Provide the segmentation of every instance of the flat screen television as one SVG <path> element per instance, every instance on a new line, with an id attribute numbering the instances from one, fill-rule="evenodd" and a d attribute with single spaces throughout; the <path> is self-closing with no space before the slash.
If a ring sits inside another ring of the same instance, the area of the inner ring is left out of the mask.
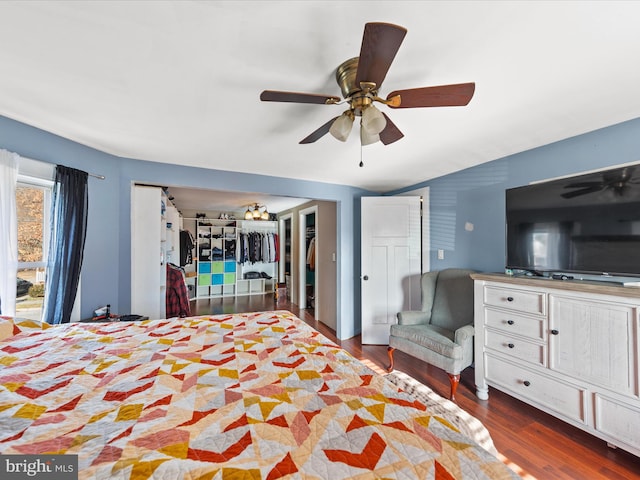
<path id="1" fill-rule="evenodd" d="M 640 166 L 629 166 L 534 184 L 506 190 L 506 268 L 513 270 L 522 270 L 529 274 L 550 276 L 556 274 L 586 274 L 590 276 L 640 277 Z"/>

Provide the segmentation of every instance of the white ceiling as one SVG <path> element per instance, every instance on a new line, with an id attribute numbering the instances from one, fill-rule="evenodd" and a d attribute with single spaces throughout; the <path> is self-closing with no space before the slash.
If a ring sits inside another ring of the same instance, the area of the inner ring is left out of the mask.
<path id="1" fill-rule="evenodd" d="M 0 2 L 0 114 L 109 153 L 132 158 L 351 185 L 382 192 L 400 188 L 498 158 L 640 116 L 640 27 L 640 2 L 634 1 L 267 1 L 5 1 Z M 301 145 L 297 142 L 345 109 L 340 106 L 284 104 L 258 101 L 261 90 L 270 89 L 341 95 L 334 78 L 335 67 L 358 54 L 365 22 L 393 22 L 409 30 L 379 93 L 385 97 L 391 90 L 474 81 L 477 91 L 469 106 L 394 110 L 381 106 L 406 137 L 391 145 L 374 144 L 361 149 L 355 131 L 345 144 L 328 135 L 313 144 Z M 362 155 L 365 167 L 357 167 Z"/>
<path id="2" fill-rule="evenodd" d="M 242 214 L 251 206 L 257 204 L 265 207 L 271 213 L 280 213 L 310 201 L 310 199 L 284 196 L 277 196 L 254 192 L 235 192 L 215 190 L 208 190 L 180 187 L 168 186 L 167 191 L 176 208 L 187 217 L 196 213 L 223 213 L 234 214 L 238 218 L 238 214 Z"/>

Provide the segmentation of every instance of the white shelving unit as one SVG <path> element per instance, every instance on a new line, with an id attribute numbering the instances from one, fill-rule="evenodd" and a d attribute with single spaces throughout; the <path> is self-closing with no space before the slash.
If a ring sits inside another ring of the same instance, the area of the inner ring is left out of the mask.
<path id="1" fill-rule="evenodd" d="M 166 262 L 179 265 L 180 257 L 180 239 L 181 217 L 177 209 L 167 200 L 165 195 L 166 208 L 165 219 L 165 239 L 166 243 L 165 247 L 166 255 Z"/>
<path id="2" fill-rule="evenodd" d="M 136 186 L 132 189 L 132 209 L 131 216 L 132 224 L 131 309 L 131 313 L 146 316 L 152 319 L 165 317 L 166 293 L 166 273 L 165 269 L 167 237 L 166 226 L 166 210 L 167 200 L 160 187 Z"/>
<path id="3" fill-rule="evenodd" d="M 205 298 L 227 296 L 264 294 L 275 291 L 277 267 L 277 262 L 268 263 L 262 262 L 243 264 L 238 263 L 236 248 L 242 233 L 254 232 L 265 233 L 276 233 L 277 222 L 209 219 L 200 219 L 196 222 L 197 262 L 197 298 Z M 251 271 L 263 272 L 272 278 L 245 279 L 244 275 Z"/>
<path id="4" fill-rule="evenodd" d="M 217 296 L 230 296 L 236 294 L 236 287 L 237 265 L 235 253 L 237 238 L 237 231 L 236 222 L 232 220 L 213 220 L 203 219 L 197 222 L 197 297 L 202 298 Z"/>
<path id="5" fill-rule="evenodd" d="M 161 187 L 134 185 L 132 189 L 132 206 L 131 217 L 132 225 L 131 292 L 131 312 L 125 312 L 149 317 L 150 319 L 165 318 L 166 310 L 166 263 L 180 264 L 180 248 L 179 233 L 182 221 L 181 215 L 168 199 Z"/>

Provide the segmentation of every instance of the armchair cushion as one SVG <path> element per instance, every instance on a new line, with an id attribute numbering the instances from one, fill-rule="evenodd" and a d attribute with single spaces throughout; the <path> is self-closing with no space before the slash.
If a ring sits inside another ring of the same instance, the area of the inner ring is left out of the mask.
<path id="1" fill-rule="evenodd" d="M 429 324 L 429 316 L 426 312 L 420 311 L 403 311 L 397 313 L 398 324 L 405 325 Z"/>
<path id="2" fill-rule="evenodd" d="M 401 338 L 415 344 L 416 349 L 428 349 L 440 355 L 450 358 L 454 360 L 462 358 L 462 347 L 454 342 L 454 332 L 438 326 L 430 325 L 391 325 L 391 336 Z M 411 355 L 412 352 L 405 352 Z"/>

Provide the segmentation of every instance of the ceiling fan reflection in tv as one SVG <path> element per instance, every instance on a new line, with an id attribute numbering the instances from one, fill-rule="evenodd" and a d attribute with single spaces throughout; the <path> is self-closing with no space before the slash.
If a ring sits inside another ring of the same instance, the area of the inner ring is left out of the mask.
<path id="1" fill-rule="evenodd" d="M 618 170 L 609 171 L 602 174 L 602 179 L 598 181 L 586 181 L 571 183 L 563 187 L 566 189 L 579 189 L 564 193 L 561 196 L 568 199 L 605 190 L 612 190 L 616 196 L 624 196 L 627 191 L 635 185 L 640 185 L 640 178 L 633 178 L 634 167 L 625 167 Z"/>

